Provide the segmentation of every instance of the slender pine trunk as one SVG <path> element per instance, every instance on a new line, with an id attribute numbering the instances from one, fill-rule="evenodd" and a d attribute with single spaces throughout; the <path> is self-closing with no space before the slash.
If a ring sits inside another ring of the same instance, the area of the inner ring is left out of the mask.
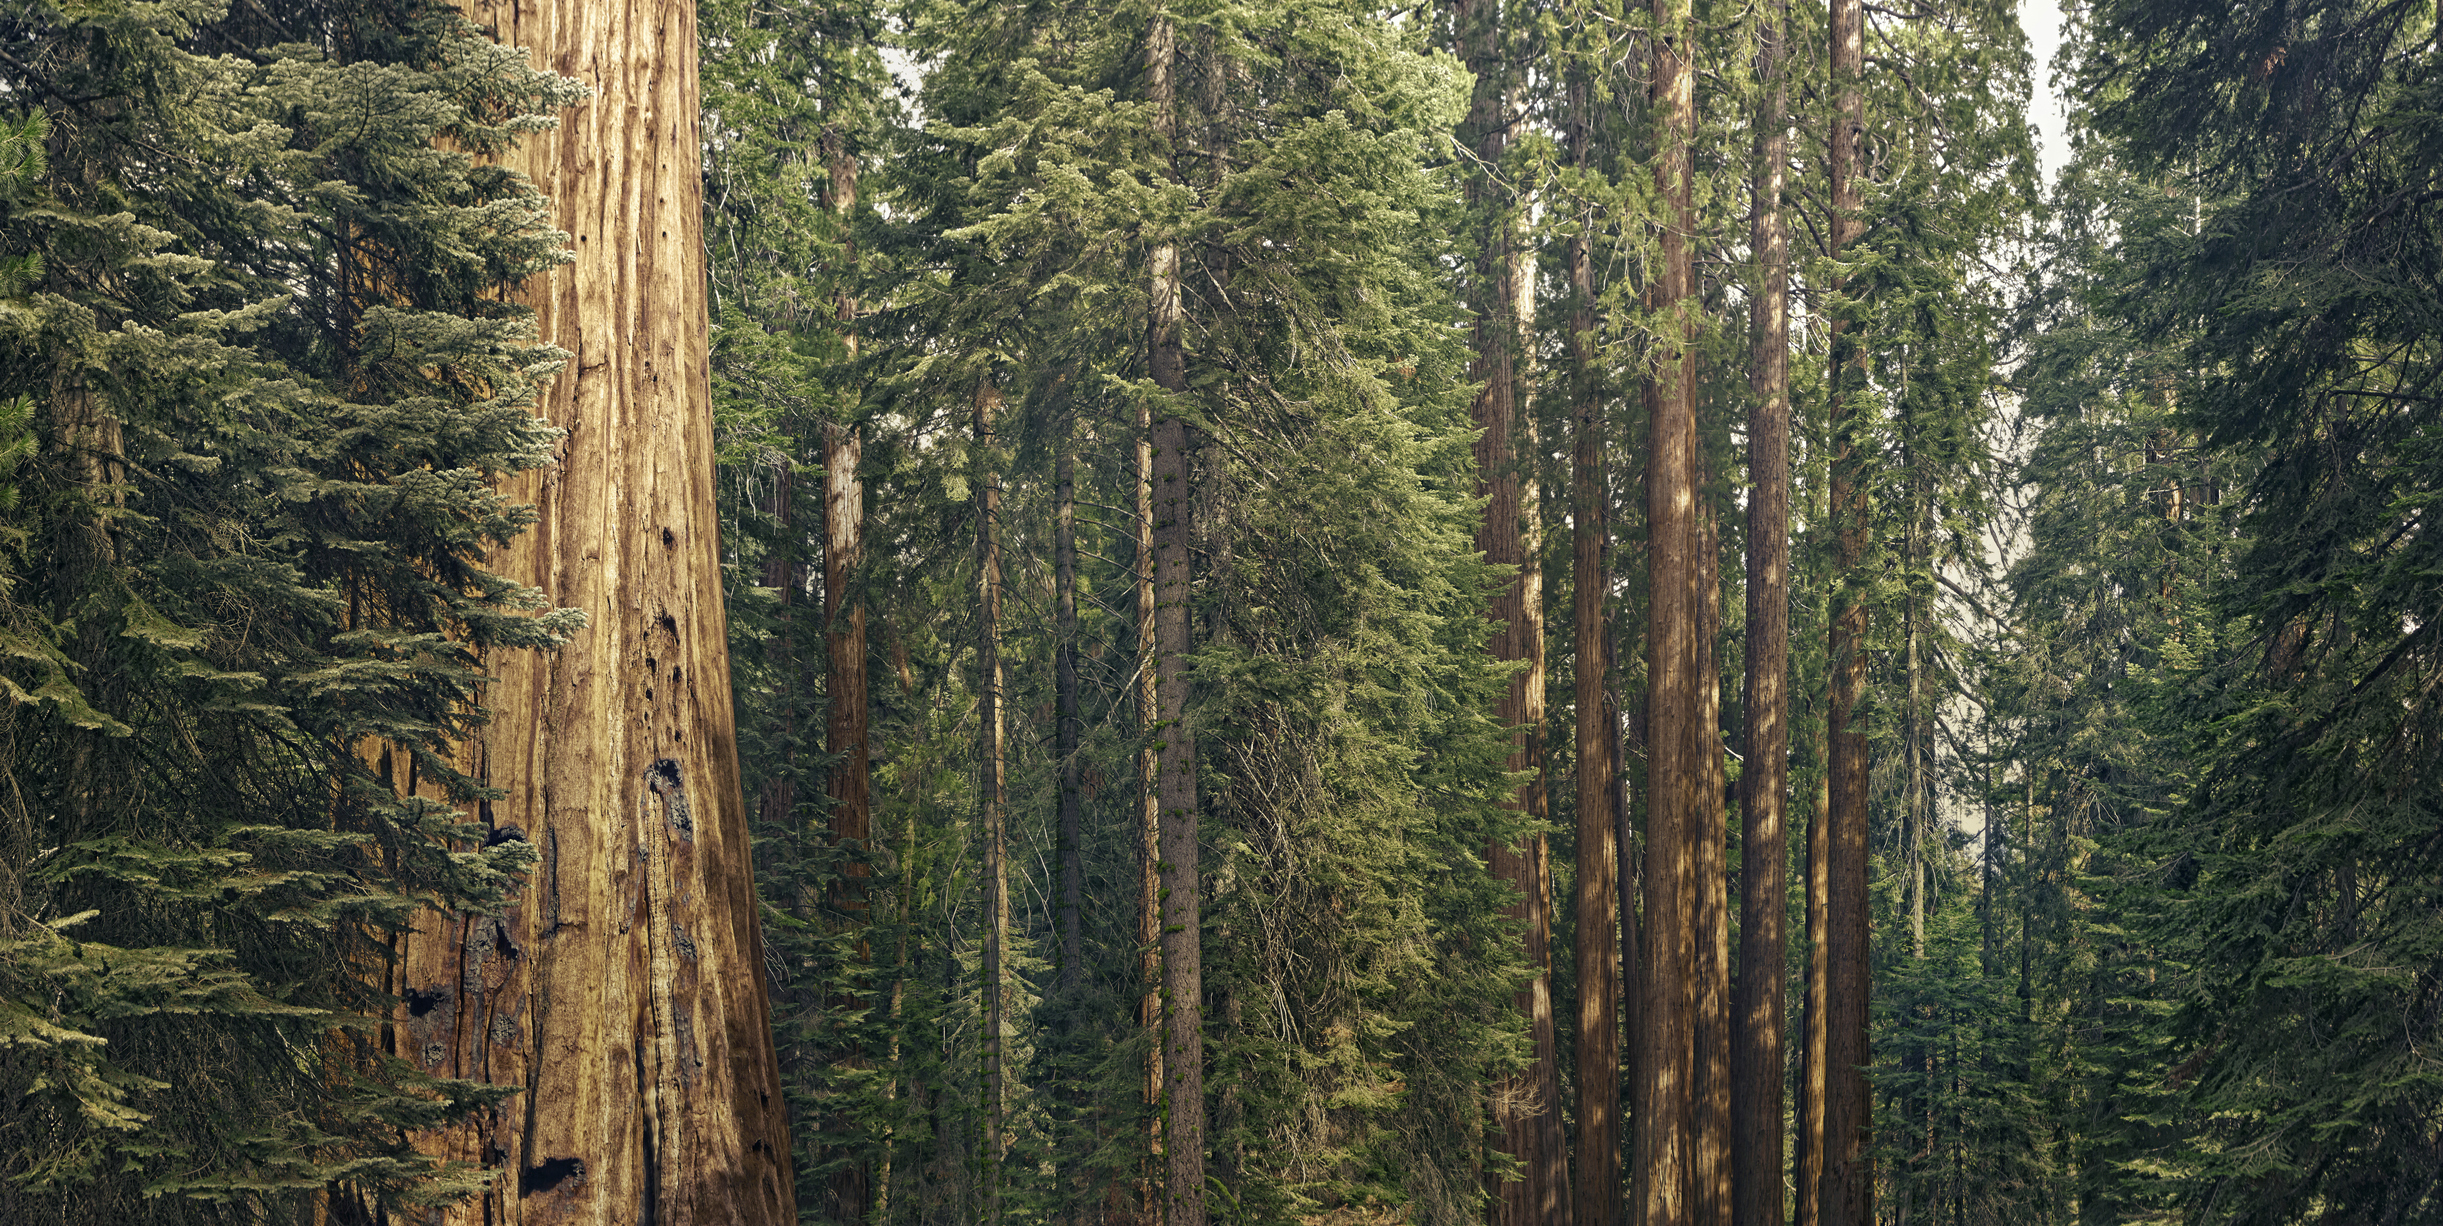
<path id="1" fill-rule="evenodd" d="M 1080 729 L 1075 509 L 1076 500 L 1074 417 L 1064 412 L 1059 426 L 1055 478 L 1055 606 L 1056 632 L 1055 683 L 1055 752 L 1059 783 L 1057 827 L 1060 886 L 1059 899 L 1060 985 L 1073 993 L 1083 982 L 1083 936 L 1082 763 L 1079 753 Z"/>
<path id="2" fill-rule="evenodd" d="M 1194 735 L 1187 721 L 1188 690 L 1186 664 L 1191 644 L 1193 518 L 1196 506 L 1190 426 L 1172 407 L 1164 404 L 1151 420 L 1155 657 L 1157 710 L 1158 888 L 1163 999 L 1162 1066 L 1166 1092 L 1164 1226 L 1203 1226 L 1206 1219 L 1199 873 L 1199 818 Z M 1180 248 L 1162 235 L 1149 251 L 1148 371 L 1157 387 L 1173 396 L 1186 394 Z M 1179 135 L 1174 85 L 1175 37 L 1167 18 L 1157 18 L 1147 40 L 1148 88 L 1158 135 L 1168 143 Z"/>
<path id="3" fill-rule="evenodd" d="M 984 922 L 981 966 L 983 1114 L 982 1155 L 985 1221 L 990 1226 L 1002 1221 L 1007 1098 L 1006 1041 L 1008 1037 L 1006 955 L 1009 921 L 1005 759 L 1007 734 L 1000 645 L 1002 583 L 1000 525 L 1001 499 L 997 423 L 1003 393 L 988 379 L 980 383 L 974 397 L 973 439 L 980 464 L 977 481 L 978 649 L 979 730 L 978 737 L 980 832 L 984 842 Z"/>
<path id="4" fill-rule="evenodd" d="M 1152 424 L 1150 402 L 1139 402 L 1135 434 L 1135 520 L 1138 549 L 1134 576 L 1139 663 L 1134 689 L 1139 745 L 1136 757 L 1136 834 L 1139 887 L 1137 914 L 1138 984 L 1138 1024 L 1146 1042 L 1146 1063 L 1142 1088 L 1147 1120 L 1146 1160 L 1140 1172 L 1137 1209 L 1145 1226 L 1161 1223 L 1159 1191 L 1166 1168 L 1160 949 L 1160 805 L 1157 785 L 1160 717 L 1156 677 L 1159 653 L 1156 633 Z"/>

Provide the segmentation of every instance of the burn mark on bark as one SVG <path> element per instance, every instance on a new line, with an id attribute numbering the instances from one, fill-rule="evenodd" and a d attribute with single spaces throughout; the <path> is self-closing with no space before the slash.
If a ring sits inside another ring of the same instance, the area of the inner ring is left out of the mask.
<path id="1" fill-rule="evenodd" d="M 585 1168 L 582 1159 L 573 1157 L 547 1159 L 537 1165 L 521 1170 L 519 1188 L 521 1198 L 553 1190 L 566 1181 L 573 1179 L 582 1184 L 585 1176 Z"/>
<path id="2" fill-rule="evenodd" d="M 666 549 L 675 549 L 676 545 L 675 536 L 671 529 L 665 526 L 661 531 L 662 540 Z"/>
<path id="3" fill-rule="evenodd" d="M 697 1082 L 701 1063 L 694 1041 L 691 1012 L 674 1004 L 672 1010 L 676 1070 L 679 1083 L 683 1087 L 692 1089 Z"/>
<path id="4" fill-rule="evenodd" d="M 675 759 L 657 759 L 646 773 L 646 785 L 650 793 L 660 801 L 665 820 L 672 831 L 684 841 L 692 841 L 692 815 L 679 764 Z"/>
<path id="5" fill-rule="evenodd" d="M 545 853 L 543 867 L 546 883 L 546 909 L 543 929 L 546 935 L 555 934 L 560 924 L 560 891 L 557 871 L 559 863 L 559 841 L 556 831 L 546 831 Z"/>
<path id="6" fill-rule="evenodd" d="M 498 929 L 496 923 L 479 921 L 469 926 L 471 930 L 466 942 L 464 957 L 461 964 L 461 991 L 467 996 L 480 999 L 484 992 L 483 973 L 484 965 L 495 951 Z"/>
<path id="7" fill-rule="evenodd" d="M 681 957 L 693 961 L 699 957 L 697 946 L 683 924 L 674 921 L 670 924 L 673 937 L 675 950 Z"/>
<path id="8" fill-rule="evenodd" d="M 444 987 L 437 986 L 426 990 L 410 990 L 406 992 L 404 998 L 412 1018 L 423 1018 L 433 1011 L 445 998 L 448 990 Z"/>

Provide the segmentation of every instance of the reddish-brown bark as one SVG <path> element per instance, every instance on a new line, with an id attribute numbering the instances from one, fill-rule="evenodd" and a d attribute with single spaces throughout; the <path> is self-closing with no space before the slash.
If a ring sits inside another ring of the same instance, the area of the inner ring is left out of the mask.
<path id="1" fill-rule="evenodd" d="M 564 432 L 556 466 L 508 480 L 504 493 L 537 508 L 536 527 L 488 559 L 493 571 L 589 618 L 564 649 L 487 659 L 489 724 L 464 747 L 464 768 L 503 796 L 478 808 L 495 837 L 529 840 L 541 861 L 502 916 L 424 914 L 397 942 L 397 976 L 407 1000 L 391 1020 L 392 1051 L 426 1073 L 520 1087 L 498 1107 L 419 1140 L 428 1149 L 496 1172 L 485 1193 L 434 1213 L 443 1223 L 794 1223 L 788 1134 L 769 1019 L 729 679 L 714 500 L 694 7 L 662 1 L 474 0 L 467 14 L 547 69 L 583 81 L 593 96 L 504 158 L 549 195 L 554 225 L 570 234 L 573 261 L 524 285 L 542 339 L 571 354 L 540 408 Z"/>

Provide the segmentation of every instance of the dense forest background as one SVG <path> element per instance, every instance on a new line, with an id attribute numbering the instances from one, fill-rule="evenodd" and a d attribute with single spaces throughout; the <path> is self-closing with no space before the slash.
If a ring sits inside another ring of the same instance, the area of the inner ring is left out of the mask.
<path id="1" fill-rule="evenodd" d="M 2443 12 L 2430 0 L 2079 0 L 2056 65 L 2073 154 L 2049 184 L 2035 169 L 2027 43 L 2003 0 L 1507 0 L 1382 9 L 1330 0 L 700 0 L 703 220 L 721 573 L 771 1011 L 803 1222 L 1532 1223 L 2411 1223 L 2443 1221 L 2443 535 Z M 552 465 L 561 436 L 533 414 L 564 362 L 511 292 L 568 259 L 536 185 L 501 159 L 587 97 L 428 0 L 8 0 L 0 9 L 0 1221 L 427 1221 L 493 1180 L 546 1185 L 417 1139 L 516 1102 L 517 1087 L 435 1074 L 372 1038 L 431 1007 L 381 969 L 419 915 L 489 916 L 518 896 L 540 856 L 462 759 L 498 660 L 582 641 L 585 619 L 485 565 L 536 520 L 502 482 Z"/>

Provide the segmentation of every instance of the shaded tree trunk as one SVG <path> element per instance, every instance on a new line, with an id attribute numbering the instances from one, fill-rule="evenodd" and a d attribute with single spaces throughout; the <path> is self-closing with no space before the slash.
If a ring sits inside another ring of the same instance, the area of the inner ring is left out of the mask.
<path id="1" fill-rule="evenodd" d="M 506 481 L 508 500 L 536 506 L 537 526 L 490 556 L 490 569 L 587 615 L 589 624 L 557 653 L 510 653 L 485 661 L 490 723 L 465 745 L 463 767 L 502 796 L 477 806 L 493 837 L 529 840 L 542 858 L 514 905 L 498 916 L 422 914 L 398 947 L 407 1001 L 391 1019 L 395 1053 L 425 1073 L 522 1087 L 502 1104 L 418 1144 L 502 1174 L 482 1194 L 435 1212 L 435 1222 L 787 1223 L 796 1221 L 785 1112 L 769 1020 L 745 809 L 736 753 L 714 500 L 694 7 L 646 1 L 607 11 L 558 0 L 476 0 L 467 14 L 546 68 L 584 81 L 593 97 L 504 157 L 551 197 L 552 224 L 570 233 L 574 260 L 523 287 L 541 338 L 573 355 L 539 410 L 565 432 L 559 465 Z"/>
<path id="2" fill-rule="evenodd" d="M 1781 204 L 1789 152 L 1782 41 L 1787 25 L 1787 1 L 1758 13 L 1758 73 L 1764 88 L 1756 126 L 1750 238 L 1758 282 L 1751 298 L 1748 532 L 1743 716 L 1741 936 L 1732 1075 L 1733 1226 L 1782 1226 L 1784 985 L 1786 959 L 1788 694 L 1790 433 L 1788 231 Z"/>
<path id="3" fill-rule="evenodd" d="M 1862 375 L 1854 329 L 1838 318 L 1832 324 L 1831 380 L 1832 466 L 1830 509 L 1838 556 L 1834 581 L 1835 607 L 1830 634 L 1830 807 L 1827 846 L 1827 1035 L 1821 1215 L 1822 1226 L 1872 1226 L 1871 1110 L 1864 1068 L 1868 1060 L 1869 995 L 1868 862 L 1869 751 L 1865 729 L 1853 726 L 1865 684 L 1868 611 L 1862 595 L 1868 529 L 1858 398 L 1850 392 Z M 1836 103 L 1831 135 L 1832 254 L 1838 258 L 1861 231 L 1860 145 L 1863 125 L 1863 0 L 1831 0 L 1830 68 Z"/>
<path id="4" fill-rule="evenodd" d="M 1795 1223 L 1799 1226 L 1816 1226 L 1820 1223 L 1827 1071 L 1828 1012 L 1825 999 L 1829 978 L 1827 924 L 1829 812 L 1829 773 L 1820 774 L 1811 804 L 1807 835 L 1804 891 L 1806 954 L 1794 1126 Z"/>
<path id="5" fill-rule="evenodd" d="M 1571 333 L 1573 438 L 1572 481 L 1573 611 L 1575 626 L 1575 775 L 1577 814 L 1577 871 L 1575 881 L 1575 966 L 1578 989 L 1575 1047 L 1578 1139 L 1574 1205 L 1579 1226 L 1620 1226 L 1618 974 L 1620 951 L 1614 770 L 1619 734 L 1610 688 L 1608 489 L 1605 473 L 1605 427 L 1594 335 L 1598 325 L 1590 244 L 1591 210 L 1568 243 L 1567 257 L 1572 296 Z M 1592 117 L 1588 83 L 1580 73 L 1569 80 L 1571 157 L 1582 168 L 1589 165 Z"/>
<path id="6" fill-rule="evenodd" d="M 1188 701 L 1187 660 L 1191 644 L 1193 518 L 1196 504 L 1189 424 L 1166 404 L 1150 421 L 1157 717 L 1158 887 L 1163 1008 L 1162 1071 L 1166 1093 L 1164 1226 L 1203 1226 L 1206 1221 L 1198 798 L 1195 740 L 1186 718 Z M 1165 394 L 1186 394 L 1180 248 L 1165 235 L 1149 251 L 1148 367 L 1152 380 Z M 1148 86 L 1158 136 L 1167 143 L 1176 138 L 1175 37 L 1167 18 L 1157 18 L 1147 40 Z"/>
<path id="7" fill-rule="evenodd" d="M 1055 693 L 1055 751 L 1059 783 L 1058 812 L 1060 983 L 1065 990 L 1075 991 L 1083 983 L 1083 942 L 1082 919 L 1083 867 L 1081 807 L 1082 763 L 1079 753 L 1080 729 L 1075 513 L 1076 497 L 1074 420 L 1064 411 L 1058 430 L 1055 482 L 1055 610 L 1056 626 Z"/>
<path id="8" fill-rule="evenodd" d="M 1661 322 L 1649 395 L 1651 422 L 1648 451 L 1649 621 L 1649 800 L 1645 876 L 1647 936 L 1638 1135 L 1644 1201 L 1641 1226 L 1688 1226 L 1696 1220 L 1695 1023 L 1698 950 L 1696 821 L 1704 805 L 1700 731 L 1699 568 L 1695 473 L 1693 274 L 1689 237 L 1693 215 L 1691 142 L 1694 130 L 1691 5 L 1688 0 L 1653 0 L 1653 85 L 1661 122 L 1654 172 L 1663 212 L 1660 276 L 1653 295 Z"/>

